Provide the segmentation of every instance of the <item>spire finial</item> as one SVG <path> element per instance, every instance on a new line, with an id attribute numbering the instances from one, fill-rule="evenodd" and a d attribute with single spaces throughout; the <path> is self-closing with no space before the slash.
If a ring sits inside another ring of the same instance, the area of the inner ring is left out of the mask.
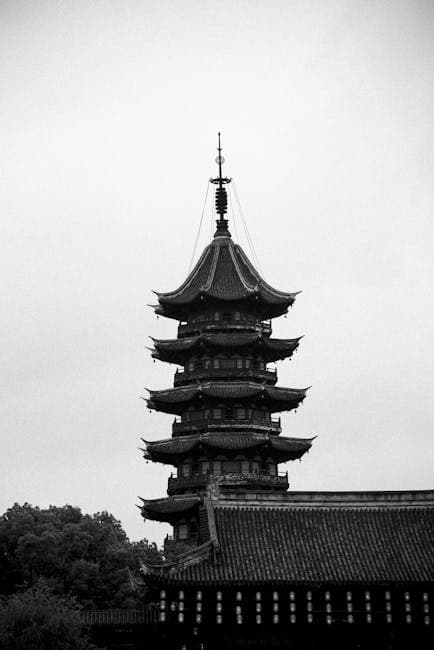
<path id="1" fill-rule="evenodd" d="M 217 220 L 217 231 L 215 236 L 231 236 L 227 228 L 228 222 L 225 218 L 225 215 L 227 211 L 227 205 L 228 201 L 227 196 L 227 191 L 225 185 L 231 182 L 230 178 L 222 176 L 222 165 L 224 164 L 225 160 L 221 153 L 222 152 L 221 141 L 221 133 L 218 131 L 218 155 L 214 161 L 218 164 L 219 172 L 218 177 L 210 179 L 210 182 L 217 185 L 215 193 L 215 200 L 216 210 L 219 216 Z"/>
<path id="2" fill-rule="evenodd" d="M 219 184 L 221 188 L 222 184 L 222 165 L 224 161 L 224 159 L 222 159 L 221 150 L 222 152 L 221 143 L 221 134 L 222 133 L 218 132 L 218 159 L 217 157 L 219 168 L 219 179 L 220 183 Z"/>

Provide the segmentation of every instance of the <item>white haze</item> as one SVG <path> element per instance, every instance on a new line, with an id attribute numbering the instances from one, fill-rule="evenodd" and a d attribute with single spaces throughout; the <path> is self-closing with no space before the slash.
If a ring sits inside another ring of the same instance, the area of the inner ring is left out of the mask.
<path id="1" fill-rule="evenodd" d="M 105 508 L 119 518 L 132 539 L 144 537 L 161 542 L 168 526 L 143 522 L 135 505 L 138 495 L 152 499 L 165 494 L 169 467 L 144 463 L 138 450 L 141 436 L 152 440 L 169 436 L 171 416 L 148 412 L 140 398 L 146 387 L 170 387 L 175 368 L 150 361 L 148 336 L 175 337 L 176 323 L 157 318 L 146 304 L 156 302 L 151 290 L 167 291 L 177 287 L 186 275 L 200 218 L 207 180 L 215 171 L 216 132 L 222 130 L 226 172 L 234 178 L 265 278 L 280 290 L 303 290 L 287 319 L 275 321 L 275 335 L 285 337 L 306 334 L 295 360 L 279 364 L 280 385 L 313 386 L 298 414 L 283 414 L 284 435 L 319 438 L 301 463 L 287 464 L 293 490 L 388 490 L 430 488 L 432 484 L 433 372 L 433 230 L 432 197 L 433 157 L 433 2 L 420 0 L 402 1 L 161 1 L 28 2 L 3 0 L 0 6 L 1 144 L 1 405 L 0 512 L 16 501 L 40 505 L 72 503 L 91 513 Z M 210 240 L 210 213 L 207 209 L 198 251 Z M 251 255 L 239 221 L 240 244 Z"/>

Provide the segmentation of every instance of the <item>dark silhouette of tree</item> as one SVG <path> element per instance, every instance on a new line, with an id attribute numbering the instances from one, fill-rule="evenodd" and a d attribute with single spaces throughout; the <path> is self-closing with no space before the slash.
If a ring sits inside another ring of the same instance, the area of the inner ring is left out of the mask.
<path id="1" fill-rule="evenodd" d="M 156 546 L 145 541 L 131 543 L 118 520 L 106 512 L 84 515 L 79 508 L 67 505 L 62 507 L 51 506 L 45 510 L 26 504 L 15 504 L 0 517 L 0 594 L 11 594 L 23 587 L 33 587 L 43 577 L 45 586 L 55 594 L 73 596 L 84 608 L 138 607 L 142 595 L 133 590 L 129 577 L 129 568 L 133 573 L 138 571 L 139 559 L 144 558 L 157 563 L 162 561 L 162 555 Z"/>
<path id="2" fill-rule="evenodd" d="M 0 648 L 6 650 L 91 650 L 97 647 L 88 641 L 80 616 L 79 610 L 75 601 L 69 598 L 52 594 L 48 588 L 43 586 L 38 586 L 27 590 L 23 592 L 0 598 Z"/>

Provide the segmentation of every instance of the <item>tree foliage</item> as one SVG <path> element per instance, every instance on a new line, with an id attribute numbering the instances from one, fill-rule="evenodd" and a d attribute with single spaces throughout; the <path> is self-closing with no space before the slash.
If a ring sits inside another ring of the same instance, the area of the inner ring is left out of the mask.
<path id="1" fill-rule="evenodd" d="M 97 648 L 87 640 L 76 603 L 69 598 L 52 594 L 47 587 L 39 586 L 27 590 L 23 592 L 0 598 L 0 649 L 11 650 L 91 650 Z"/>
<path id="2" fill-rule="evenodd" d="M 161 562 L 162 556 L 156 545 L 145 541 L 131 543 L 118 520 L 106 511 L 92 515 L 83 514 L 79 508 L 67 505 L 62 507 L 51 506 L 45 510 L 26 504 L 15 504 L 0 517 L 0 594 L 12 594 L 22 587 L 33 587 L 42 578 L 48 589 L 55 594 L 73 596 L 84 608 L 136 607 L 141 596 L 134 591 L 129 580 L 129 570 L 137 572 L 139 559 L 144 558 L 154 562 Z"/>

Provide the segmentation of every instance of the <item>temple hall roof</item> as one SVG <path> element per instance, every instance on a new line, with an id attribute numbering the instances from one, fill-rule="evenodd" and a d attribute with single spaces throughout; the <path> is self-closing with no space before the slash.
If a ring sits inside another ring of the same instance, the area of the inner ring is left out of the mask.
<path id="1" fill-rule="evenodd" d="M 223 501 L 213 506 L 214 546 L 215 552 L 189 565 L 147 567 L 153 580 L 165 584 L 176 583 L 200 585 L 230 585 L 341 584 L 428 583 L 434 579 L 433 527 L 434 519 L 434 491 L 423 491 L 415 493 L 324 493 L 295 493 L 285 494 L 269 503 L 265 500 L 260 504 L 245 499 L 237 504 Z"/>
<path id="2" fill-rule="evenodd" d="M 296 409 L 305 397 L 308 389 L 296 389 L 271 386 L 247 381 L 243 382 L 211 382 L 197 383 L 165 390 L 155 391 L 149 390 L 150 396 L 147 400 L 148 407 L 168 413 L 179 414 L 184 410 L 187 403 L 199 398 L 208 398 L 212 400 L 225 400 L 262 399 L 271 412 L 275 412 Z"/>
<path id="3" fill-rule="evenodd" d="M 280 463 L 300 458 L 311 448 L 313 439 L 303 439 L 278 436 L 266 433 L 211 433 L 195 434 L 157 441 L 145 441 L 144 457 L 154 461 L 177 465 L 180 456 L 189 454 L 198 447 L 206 447 L 229 452 L 258 448 L 265 448 L 274 451 Z"/>
<path id="4" fill-rule="evenodd" d="M 234 243 L 230 236 L 218 236 L 206 247 L 194 268 L 182 285 L 174 291 L 163 293 L 156 292 L 159 304 L 155 309 L 156 313 L 179 320 L 186 318 L 193 305 L 202 299 L 206 298 L 217 301 L 236 302 L 248 299 L 255 301 L 259 312 L 266 318 L 275 317 L 284 314 L 293 303 L 297 294 L 279 291 L 270 286 L 259 274 L 253 266 L 240 246 Z"/>
<path id="5" fill-rule="evenodd" d="M 250 333 L 212 333 L 177 339 L 162 340 L 152 339 L 156 350 L 152 350 L 152 356 L 163 361 L 167 361 L 183 365 L 193 351 L 201 348 L 236 349 L 251 347 L 260 350 L 266 361 L 274 361 L 290 357 L 297 348 L 302 337 L 291 339 L 278 339 L 265 336 L 258 332 Z"/>

